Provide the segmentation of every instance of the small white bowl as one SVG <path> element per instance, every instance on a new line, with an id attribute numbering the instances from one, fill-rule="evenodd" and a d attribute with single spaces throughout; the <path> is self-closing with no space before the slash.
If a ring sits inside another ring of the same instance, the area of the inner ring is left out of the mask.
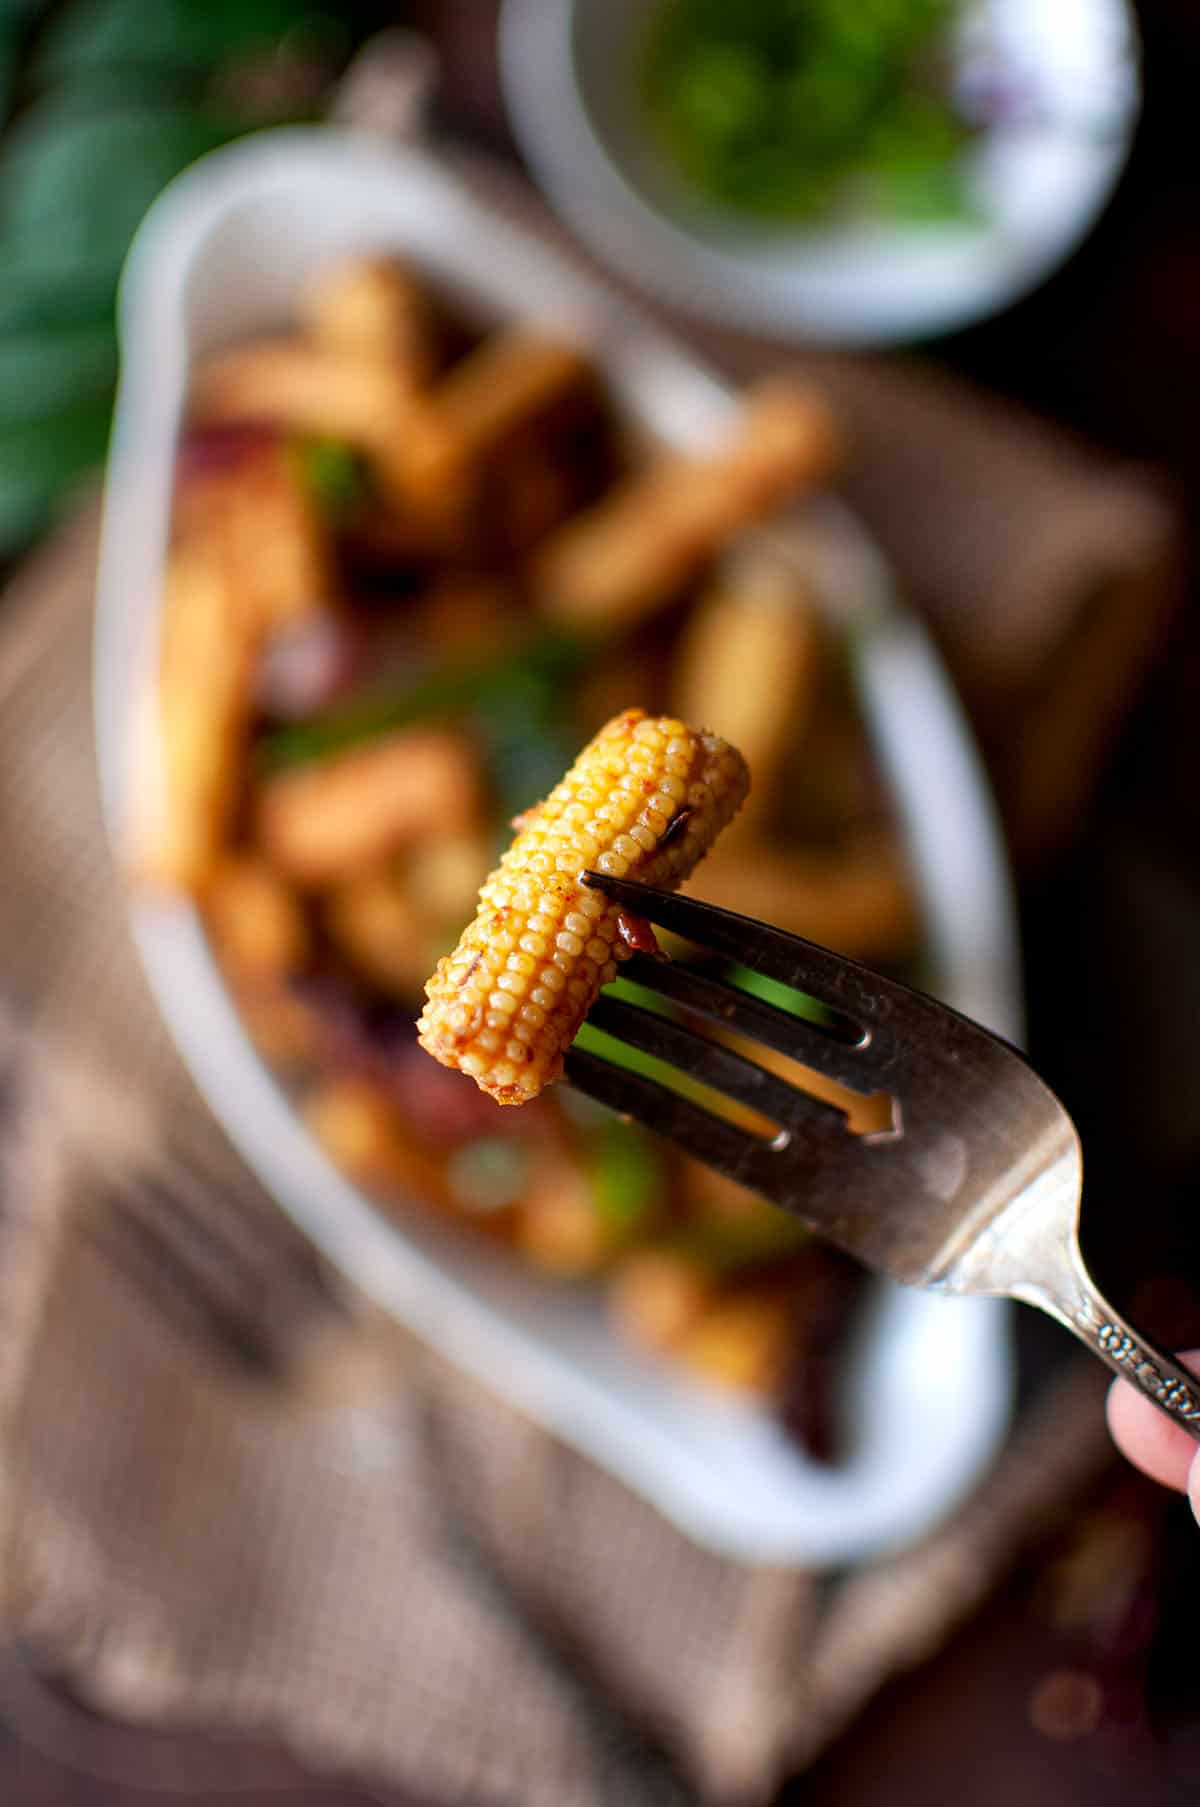
<path id="1" fill-rule="evenodd" d="M 741 327 L 847 343 L 899 342 L 945 333 L 1000 310 L 1048 276 L 1081 241 L 1109 198 L 1128 155 L 1140 102 L 1139 49 L 1128 0 L 977 0 L 964 31 L 985 34 L 1029 97 L 1028 117 L 988 128 L 971 156 L 970 186 L 978 221 L 913 225 L 864 222 L 825 228 L 767 228 L 708 205 L 683 186 L 656 144 L 639 97 L 639 68 L 651 6 L 644 0 L 505 0 L 500 32 L 501 73 L 513 128 L 532 168 L 557 206 L 590 245 L 631 279 L 670 304 Z"/>

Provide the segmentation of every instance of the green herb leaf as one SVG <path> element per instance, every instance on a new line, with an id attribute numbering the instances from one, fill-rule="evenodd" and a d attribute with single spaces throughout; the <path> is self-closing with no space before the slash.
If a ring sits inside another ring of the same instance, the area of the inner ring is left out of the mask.
<path id="1" fill-rule="evenodd" d="M 369 490 L 369 478 L 366 463 L 360 455 L 342 442 L 330 439 L 302 439 L 294 442 L 293 451 L 300 468 L 302 479 L 319 507 L 334 521 L 341 520 L 363 501 Z"/>
<path id="2" fill-rule="evenodd" d="M 58 13 L 47 28 L 34 69 L 41 81 L 59 80 L 80 71 L 125 70 L 137 65 L 202 74 L 219 64 L 270 47 L 306 22 L 331 34 L 337 31 L 336 7 L 324 12 L 301 0 L 76 0 Z"/>
<path id="3" fill-rule="evenodd" d="M 118 111 L 77 114 L 67 101 L 52 97 L 26 113 L 11 135 L 0 168 L 0 197 L 6 232 L 19 249 L 52 240 L 60 257 L 84 260 L 101 256 L 119 260 L 146 211 L 166 183 L 190 163 L 232 136 L 237 125 L 168 106 L 146 105 Z"/>
<path id="4" fill-rule="evenodd" d="M 573 637 L 547 633 L 522 650 L 484 664 L 441 665 L 421 668 L 405 683 L 361 697 L 352 704 L 265 736 L 258 753 L 264 771 L 271 772 L 323 759 L 374 738 L 426 719 L 486 714 L 489 709 L 502 711 L 507 696 L 519 693 L 531 673 L 560 684 L 567 683 L 587 655 L 584 646 Z M 523 794 L 526 804 L 536 795 L 536 790 Z"/>
<path id="5" fill-rule="evenodd" d="M 691 183 L 719 204 L 772 221 L 826 218 L 857 208 L 894 217 L 962 213 L 962 153 L 972 130 L 954 107 L 951 34 L 967 0 L 738 0 L 664 0 L 651 26 L 644 65 L 644 102 L 665 149 Z"/>
<path id="6" fill-rule="evenodd" d="M 663 1173 L 661 1159 L 648 1136 L 634 1125 L 612 1118 L 592 1130 L 587 1147 L 587 1163 L 595 1207 L 602 1221 L 611 1227 L 626 1230 L 642 1223 L 658 1207 L 663 1195 Z"/>
<path id="7" fill-rule="evenodd" d="M 53 520 L 67 489 L 103 462 L 109 426 L 109 411 L 106 404 L 76 408 L 0 433 L 0 555 L 9 556 L 21 550 Z"/>
<path id="8" fill-rule="evenodd" d="M 114 297 L 124 249 L 119 246 L 116 255 L 65 255 L 55 243 L 0 235 L 0 269 L 4 270 L 0 290 L 0 332 L 21 332 L 27 329 L 39 334 L 63 327 L 111 323 L 114 312 Z"/>
<path id="9" fill-rule="evenodd" d="M 0 431 L 93 400 L 110 396 L 117 371 L 117 348 L 113 329 L 103 325 L 66 328 L 47 332 L 0 333 Z"/>

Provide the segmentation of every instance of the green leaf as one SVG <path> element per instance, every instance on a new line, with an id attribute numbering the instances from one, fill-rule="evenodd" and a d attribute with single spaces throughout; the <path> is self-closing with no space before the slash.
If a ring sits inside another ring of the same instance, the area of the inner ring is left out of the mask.
<path id="1" fill-rule="evenodd" d="M 369 476 L 364 459 L 350 447 L 337 440 L 299 438 L 291 448 L 299 468 L 300 476 L 315 502 L 331 520 L 339 521 L 363 501 L 369 490 Z"/>
<path id="2" fill-rule="evenodd" d="M 948 34 L 969 0 L 738 0 L 661 0 L 648 33 L 643 63 L 643 98 L 664 148 L 695 187 L 721 204 L 780 223 L 873 208 L 889 217 L 921 207 L 933 218 L 957 210 L 954 181 L 873 180 L 879 170 L 953 169 L 971 130 L 956 111 L 952 81 L 953 47 Z"/>
<path id="3" fill-rule="evenodd" d="M 52 521 L 68 493 L 83 476 L 102 464 L 110 425 L 108 405 L 84 405 L 0 434 L 0 555 L 9 556 L 21 550 Z"/>
<path id="4" fill-rule="evenodd" d="M 16 31 L 4 17 L 0 14 L 0 119 L 6 117 L 9 112 L 16 81 L 19 58 L 19 48 Z"/>
<path id="5" fill-rule="evenodd" d="M 564 688 L 554 660 L 527 660 L 500 681 L 483 686 L 475 700 L 472 717 L 483 744 L 486 765 L 502 818 L 509 819 L 545 797 L 571 764 L 576 739 L 564 723 Z"/>
<path id="6" fill-rule="evenodd" d="M 117 370 L 116 340 L 111 328 L 102 325 L 61 329 L 42 333 L 20 332 L 0 336 L 0 431 L 94 399 L 111 397 Z"/>
<path id="7" fill-rule="evenodd" d="M 50 98 L 25 115 L 9 137 L 6 155 L 0 161 L 0 203 L 5 231 L 20 245 L 33 245 L 51 235 L 61 257 L 120 256 L 147 209 L 164 186 L 187 165 L 232 136 L 231 124 L 169 106 L 148 105 L 119 111 L 76 114 L 69 105 Z"/>
<path id="8" fill-rule="evenodd" d="M 266 735 L 258 750 L 264 771 L 270 772 L 326 758 L 355 745 L 422 720 L 479 713 L 491 708 L 501 713 L 506 697 L 521 694 L 532 672 L 562 685 L 578 670 L 587 653 L 575 637 L 547 632 L 527 647 L 484 664 L 461 663 L 422 667 L 403 683 L 362 697 L 349 705 Z M 523 803 L 537 801 L 536 790 L 525 791 Z"/>
<path id="9" fill-rule="evenodd" d="M 604 1223 L 614 1228 L 629 1229 L 640 1223 L 655 1210 L 663 1195 L 662 1161 L 646 1134 L 633 1125 L 614 1118 L 601 1123 L 588 1139 L 587 1159 L 594 1203 L 598 1214 Z"/>
<path id="10" fill-rule="evenodd" d="M 138 64 L 203 75 L 219 64 L 274 45 L 304 21 L 336 31 L 336 20 L 300 0 L 75 0 L 51 20 L 35 63 L 35 73 L 41 81 L 58 80 L 82 70 L 122 70 Z"/>
<path id="11" fill-rule="evenodd" d="M 111 323 L 123 248 L 114 256 L 99 253 L 81 257 L 62 254 L 54 243 L 41 238 L 34 242 L 0 235 L 0 332 L 39 331 L 84 325 Z"/>

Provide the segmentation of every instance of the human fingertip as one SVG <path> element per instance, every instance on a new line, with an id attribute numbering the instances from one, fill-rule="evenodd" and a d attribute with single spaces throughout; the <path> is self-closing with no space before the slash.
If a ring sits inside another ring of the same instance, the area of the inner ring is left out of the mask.
<path id="1" fill-rule="evenodd" d="M 1188 1432 L 1172 1421 L 1146 1396 L 1126 1381 L 1118 1379 L 1110 1389 L 1107 1404 L 1108 1423 L 1114 1442 L 1127 1459 L 1151 1478 L 1179 1492 L 1187 1490 L 1197 1445 Z"/>

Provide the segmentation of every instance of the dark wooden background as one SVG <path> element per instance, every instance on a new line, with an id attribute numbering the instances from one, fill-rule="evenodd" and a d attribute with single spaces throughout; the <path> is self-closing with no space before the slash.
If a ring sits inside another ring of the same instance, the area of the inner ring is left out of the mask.
<path id="1" fill-rule="evenodd" d="M 1200 1622 L 1200 1536 L 1184 1506 L 1115 1464 L 1107 1484 L 933 1662 L 891 1686 L 848 1736 L 786 1794 L 810 1807 L 907 1807 L 966 1798 L 975 1807 L 1169 1807 L 1200 1799 L 1200 1699 L 1194 1654 Z M 1090 1170 L 1087 1240 L 1102 1278 L 1135 1293 L 1161 1336 L 1200 1341 L 1195 1281 L 1200 1278 L 1200 1085 L 1194 1043 L 1200 1020 L 1200 758 L 1200 633 L 1190 605 L 1072 847 L 1022 895 L 1034 1056 L 1081 1123 Z M 954 367 L 1075 427 L 1119 453 L 1157 462 L 1171 475 L 1190 519 L 1200 492 L 1200 198 L 1192 121 L 1200 88 L 1200 7 L 1192 0 L 1142 0 L 1147 105 L 1135 152 L 1116 198 L 1085 249 L 1042 290 L 999 319 L 928 349 Z M 288 1799 L 301 1807 L 427 1807 L 370 1778 L 315 1777 L 281 1751 L 211 1733 L 180 1736 L 111 1726 L 85 1712 L 16 1650 L 0 1653 L 0 1803 L 21 1807 L 158 1807 L 183 1795 L 196 1805 Z M 431 31 L 444 59 L 439 124 L 511 156 L 492 57 L 495 0 L 423 0 L 402 13 Z M 1058 1355 L 1056 1334 L 1022 1313 L 1022 1376 L 1033 1386 Z"/>

